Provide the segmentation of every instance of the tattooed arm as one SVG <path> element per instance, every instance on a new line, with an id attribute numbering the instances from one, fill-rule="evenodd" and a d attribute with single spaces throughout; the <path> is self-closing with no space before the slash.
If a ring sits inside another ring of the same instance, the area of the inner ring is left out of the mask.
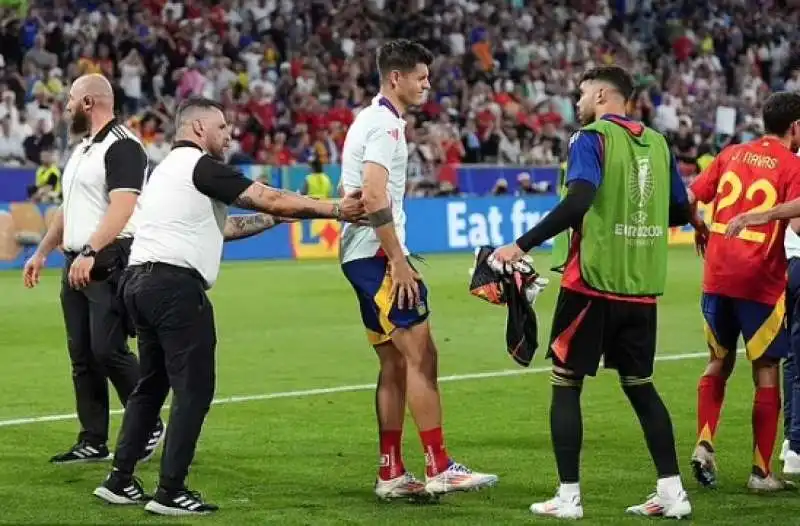
<path id="1" fill-rule="evenodd" d="M 356 222 L 363 216 L 363 206 L 360 201 L 360 194 L 351 194 L 338 201 L 315 200 L 301 195 L 269 187 L 249 179 L 233 168 L 223 164 L 209 156 L 202 156 L 196 165 L 193 176 L 193 182 L 198 191 L 223 203 L 245 209 L 264 213 L 276 217 L 303 219 L 324 218 Z"/>
<path id="2" fill-rule="evenodd" d="M 256 213 L 257 214 L 237 215 L 229 216 L 226 220 L 223 233 L 225 241 L 230 241 L 247 238 L 256 235 L 281 223 L 281 220 L 268 214 Z"/>
<path id="3" fill-rule="evenodd" d="M 269 214 L 302 219 L 323 218 L 338 219 L 340 215 L 340 208 L 338 202 L 316 200 L 300 195 L 269 187 L 257 182 L 254 182 L 233 201 L 233 205 L 244 209 L 258 211 Z"/>
<path id="4" fill-rule="evenodd" d="M 350 222 L 358 222 L 362 217 L 364 212 L 360 192 L 353 193 L 337 201 L 318 200 L 297 194 L 276 189 L 254 182 L 233 201 L 234 205 L 245 209 L 254 210 L 288 218 L 306 219 L 321 218 L 337 219 Z"/>

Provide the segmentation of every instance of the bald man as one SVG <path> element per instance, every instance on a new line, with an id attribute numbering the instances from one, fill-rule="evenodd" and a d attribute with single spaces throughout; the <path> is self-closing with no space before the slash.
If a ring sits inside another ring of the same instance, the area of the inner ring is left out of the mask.
<path id="1" fill-rule="evenodd" d="M 144 149 L 134 134 L 115 119 L 113 111 L 114 100 L 112 86 L 104 76 L 94 74 L 80 77 L 71 86 L 66 110 L 73 138 L 80 140 L 70 156 L 63 173 L 63 202 L 40 245 L 25 265 L 23 275 L 25 287 L 32 288 L 37 285 L 47 256 L 57 247 L 63 247 L 65 259 L 61 296 L 80 430 L 76 443 L 69 449 L 52 457 L 50 461 L 57 464 L 110 460 L 112 456 L 107 446 L 109 421 L 109 403 L 108 380 L 112 383 L 122 404 L 126 403 L 139 379 L 139 363 L 127 344 L 129 332 L 123 305 L 117 293 L 119 278 L 127 263 L 135 227 L 134 209 L 145 181 L 148 162 Z M 149 459 L 164 436 L 164 426 L 160 418 L 141 453 L 141 460 Z"/>

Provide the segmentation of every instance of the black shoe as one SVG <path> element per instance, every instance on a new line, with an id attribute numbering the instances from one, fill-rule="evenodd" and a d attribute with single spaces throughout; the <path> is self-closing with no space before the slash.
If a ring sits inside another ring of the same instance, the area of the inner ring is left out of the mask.
<path id="1" fill-rule="evenodd" d="M 161 418 L 159 418 L 155 427 L 151 432 L 144 450 L 139 458 L 138 462 L 148 462 L 155 454 L 156 450 L 165 437 L 165 426 Z"/>
<path id="2" fill-rule="evenodd" d="M 58 464 L 65 464 L 103 461 L 112 459 L 113 455 L 109 452 L 108 447 L 104 444 L 99 445 L 90 443 L 86 441 L 80 441 L 71 448 L 71 449 L 64 453 L 53 456 L 50 460 L 51 463 Z"/>
<path id="3" fill-rule="evenodd" d="M 213 513 L 219 509 L 218 506 L 203 501 L 199 492 L 193 491 L 186 489 L 177 491 L 167 492 L 164 488 L 159 487 L 152 499 L 145 505 L 145 510 L 155 514 L 173 516 L 202 515 Z"/>
<path id="4" fill-rule="evenodd" d="M 140 480 L 135 477 L 122 475 L 117 471 L 113 471 L 100 486 L 95 489 L 93 494 L 109 504 L 124 505 L 140 504 L 148 501 L 150 497 L 146 495 Z"/>

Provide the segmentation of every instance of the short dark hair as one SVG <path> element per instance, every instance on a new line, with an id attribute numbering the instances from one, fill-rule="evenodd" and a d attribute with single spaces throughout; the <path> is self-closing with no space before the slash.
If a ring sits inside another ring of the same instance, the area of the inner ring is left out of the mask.
<path id="1" fill-rule="evenodd" d="M 772 135 L 783 136 L 788 132 L 793 122 L 800 120 L 800 93 L 784 91 L 774 93 L 768 97 L 763 106 L 762 114 L 765 132 Z"/>
<path id="2" fill-rule="evenodd" d="M 634 94 L 634 89 L 635 85 L 632 77 L 623 67 L 613 66 L 600 66 L 587 70 L 583 75 L 580 82 L 591 81 L 597 81 L 609 83 L 617 89 L 622 94 L 626 101 L 630 100 Z"/>
<path id="3" fill-rule="evenodd" d="M 216 109 L 225 114 L 225 107 L 220 103 L 208 98 L 200 97 L 190 97 L 181 102 L 176 110 L 175 119 L 176 125 L 180 125 L 183 119 L 183 115 L 190 110 L 199 109 L 201 110 Z"/>
<path id="4" fill-rule="evenodd" d="M 433 55 L 424 45 L 405 39 L 397 39 L 384 44 L 378 49 L 376 60 L 379 73 L 382 79 L 386 77 L 392 70 L 397 70 L 403 73 L 407 73 L 415 69 L 418 64 L 424 64 L 428 67 L 433 61 Z"/>

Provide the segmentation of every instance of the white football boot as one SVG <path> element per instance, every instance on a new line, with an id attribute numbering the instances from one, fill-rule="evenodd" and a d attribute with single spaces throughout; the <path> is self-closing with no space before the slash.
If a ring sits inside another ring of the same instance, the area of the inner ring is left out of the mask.
<path id="1" fill-rule="evenodd" d="M 375 495 L 382 500 L 389 500 L 420 497 L 425 495 L 425 485 L 417 479 L 410 472 L 406 472 L 401 475 L 392 479 L 388 480 L 377 479 L 374 488 Z"/>
<path id="2" fill-rule="evenodd" d="M 672 519 L 681 519 L 689 517 L 692 512 L 692 508 L 685 490 L 680 490 L 675 496 L 659 495 L 657 492 L 650 495 L 646 501 L 640 505 L 632 506 L 626 509 L 626 513 L 643 516 L 654 517 L 662 517 Z"/>
<path id="3" fill-rule="evenodd" d="M 554 497 L 546 501 L 532 504 L 529 509 L 534 515 L 545 516 L 562 519 L 569 519 L 575 520 L 583 518 L 583 510 L 580 493 L 574 493 L 570 495 L 564 495 L 560 489 Z"/>
<path id="4" fill-rule="evenodd" d="M 426 477 L 425 490 L 432 495 L 439 495 L 456 492 L 471 491 L 476 491 L 485 488 L 495 486 L 499 479 L 498 475 L 475 472 L 463 465 L 455 462 L 451 462 L 447 469 L 441 473 L 430 477 Z"/>

